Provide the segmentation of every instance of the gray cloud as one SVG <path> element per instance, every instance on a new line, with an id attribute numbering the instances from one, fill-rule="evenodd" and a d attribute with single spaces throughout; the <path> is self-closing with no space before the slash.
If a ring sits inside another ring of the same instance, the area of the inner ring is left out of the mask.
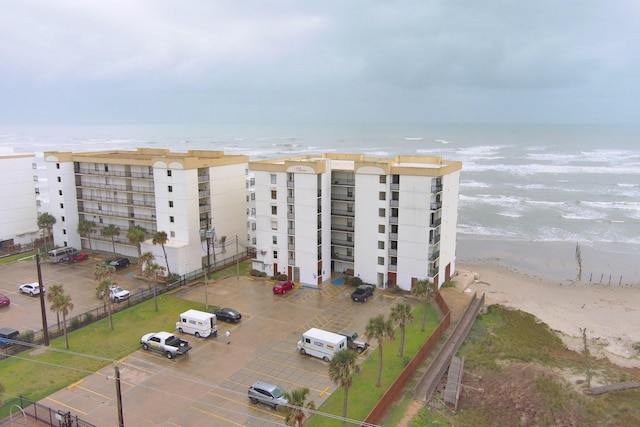
<path id="1" fill-rule="evenodd" d="M 542 1 L 536 2 L 440 0 L 348 3 L 334 1 L 307 3 L 288 1 L 211 2 L 201 1 L 174 2 L 161 0 L 96 2 L 75 0 L 44 1 L 28 0 L 4 4 L 0 25 L 0 122 L 207 122 L 212 120 L 253 121 L 439 121 L 638 121 L 630 112 L 639 93 L 637 80 L 640 42 L 637 30 L 640 8 L 634 1 Z"/>

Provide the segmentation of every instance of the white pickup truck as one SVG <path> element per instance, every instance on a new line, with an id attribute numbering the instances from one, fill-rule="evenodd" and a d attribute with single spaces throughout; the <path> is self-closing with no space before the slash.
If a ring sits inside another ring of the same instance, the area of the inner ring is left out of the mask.
<path id="1" fill-rule="evenodd" d="M 185 354 L 192 348 L 187 341 L 179 338 L 168 332 L 158 332 L 156 333 L 149 333 L 142 336 L 140 342 L 144 350 L 153 350 L 165 354 L 167 358 L 171 359 L 176 356 Z"/>

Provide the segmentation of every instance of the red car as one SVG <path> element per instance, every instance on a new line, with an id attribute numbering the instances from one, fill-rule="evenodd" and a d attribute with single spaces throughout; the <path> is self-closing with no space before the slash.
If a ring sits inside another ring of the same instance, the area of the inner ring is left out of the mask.
<path id="1" fill-rule="evenodd" d="M 72 254 L 67 258 L 67 262 L 72 263 L 89 259 L 88 258 L 88 256 L 86 253 L 82 252 L 78 252 L 76 253 Z"/>
<path id="2" fill-rule="evenodd" d="M 278 281 L 273 287 L 273 293 L 276 294 L 285 294 L 287 290 L 292 290 L 294 287 L 294 283 L 291 281 Z"/>
<path id="3" fill-rule="evenodd" d="M 0 306 L 6 306 L 10 305 L 10 301 L 9 297 L 6 296 L 2 294 L 0 294 Z"/>

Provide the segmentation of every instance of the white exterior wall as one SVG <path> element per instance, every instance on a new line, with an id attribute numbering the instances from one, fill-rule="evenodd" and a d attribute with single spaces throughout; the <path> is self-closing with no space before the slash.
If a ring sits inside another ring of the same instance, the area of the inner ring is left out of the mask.
<path id="1" fill-rule="evenodd" d="M 388 258 L 387 254 L 389 243 L 388 235 L 389 231 L 388 217 L 389 213 L 388 200 L 390 196 L 388 189 L 389 176 L 384 184 L 380 184 L 380 175 L 385 174 L 382 169 L 371 167 L 360 169 L 355 177 L 356 184 L 355 191 L 355 243 L 354 252 L 355 258 L 354 267 L 355 275 L 367 283 L 374 284 L 380 286 L 385 283 L 379 283 L 378 273 L 383 274 L 383 282 L 385 281 L 388 267 Z M 379 209 L 385 209 L 386 216 L 379 217 Z M 378 241 L 384 241 L 384 249 L 378 249 Z M 379 233 L 379 225 L 384 225 L 384 233 Z M 384 261 L 383 265 L 378 264 L 378 257 L 382 257 Z M 380 192 L 385 193 L 385 200 L 380 200 Z"/>
<path id="2" fill-rule="evenodd" d="M 303 166 L 296 166 L 295 179 L 295 263 L 294 267 L 299 268 L 301 283 L 316 284 L 318 280 L 318 216 L 317 175 L 311 168 L 306 172 L 302 171 Z"/>
<path id="3" fill-rule="evenodd" d="M 431 177 L 401 175 L 400 179 L 399 192 L 398 225 L 397 285 L 406 290 L 410 290 L 412 277 L 421 280 L 428 277 L 429 235 L 429 228 L 430 210 L 429 205 L 431 198 Z"/>
<path id="4" fill-rule="evenodd" d="M 257 243 L 256 246 L 256 260 L 253 264 L 254 269 L 265 272 L 269 276 L 274 275 L 274 262 L 278 264 L 281 248 L 277 245 L 273 245 L 272 240 L 273 235 L 277 236 L 278 244 L 282 241 L 286 245 L 287 228 L 286 209 L 278 209 L 278 216 L 271 216 L 271 206 L 286 206 L 286 174 L 284 173 L 261 171 L 254 171 L 255 179 L 255 203 L 255 216 L 256 230 L 255 234 Z M 277 198 L 274 202 L 271 198 L 271 189 L 277 190 Z M 271 175 L 276 175 L 276 183 L 271 185 Z M 274 250 L 278 251 L 278 259 L 274 260 L 273 255 Z M 276 221 L 277 226 L 276 230 L 272 230 L 272 221 Z M 286 254 L 284 261 L 286 265 Z"/>
<path id="5" fill-rule="evenodd" d="M 44 160 L 51 163 L 47 163 L 47 175 L 48 185 L 50 214 L 55 217 L 56 221 L 52 230 L 55 245 L 60 247 L 67 246 L 74 247 L 80 250 L 81 246 L 80 237 L 77 232 L 78 218 L 78 210 L 76 192 L 74 166 L 73 162 L 56 162 L 56 158 Z"/>
<path id="6" fill-rule="evenodd" d="M 439 266 L 441 279 L 445 277 L 445 269 L 448 264 L 451 264 L 451 274 L 455 271 L 456 267 L 455 263 L 456 259 L 456 239 L 458 212 L 460 177 L 460 170 L 442 177 L 443 188 L 442 195 L 442 218 L 441 229 L 440 252 L 440 262 Z M 444 279 L 440 281 L 439 286 L 444 283 Z"/>
<path id="7" fill-rule="evenodd" d="M 35 161 L 35 155 L 0 156 L 0 180 L 2 184 L 0 192 L 0 219 L 0 240 L 14 239 L 14 244 L 28 244 L 41 235 L 37 223 L 37 211 L 34 176 L 36 172 L 32 165 Z"/>

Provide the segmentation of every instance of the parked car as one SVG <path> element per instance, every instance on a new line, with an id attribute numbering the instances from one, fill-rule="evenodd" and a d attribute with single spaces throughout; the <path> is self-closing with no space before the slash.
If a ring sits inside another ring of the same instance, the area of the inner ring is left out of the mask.
<path id="1" fill-rule="evenodd" d="M 10 298 L 5 295 L 1 294 L 0 295 L 0 306 L 6 306 L 10 305 Z"/>
<path id="2" fill-rule="evenodd" d="M 31 296 L 37 295 L 41 292 L 40 291 L 39 283 L 35 282 L 31 283 L 24 284 L 19 286 L 19 291 L 24 294 L 28 294 Z M 45 290 L 44 285 L 42 289 L 44 293 Z"/>
<path id="3" fill-rule="evenodd" d="M 113 302 L 119 302 L 127 300 L 130 298 L 130 292 L 118 286 L 110 286 L 109 297 Z"/>
<path id="4" fill-rule="evenodd" d="M 279 406 L 285 406 L 288 404 L 288 400 L 284 396 L 284 391 L 279 386 L 261 381 L 257 381 L 251 385 L 248 390 L 248 396 L 251 402 L 255 404 L 259 402 L 271 406 L 277 410 Z"/>
<path id="5" fill-rule="evenodd" d="M 292 290 L 294 287 L 294 283 L 291 281 L 278 281 L 273 287 L 273 293 L 276 294 L 285 294 L 287 290 Z"/>
<path id="6" fill-rule="evenodd" d="M 219 320 L 223 320 L 229 323 L 235 323 L 241 320 L 242 316 L 238 311 L 231 308 L 220 308 L 212 312 L 214 313 Z"/>
<path id="7" fill-rule="evenodd" d="M 0 348 L 5 348 L 9 347 L 13 344 L 11 340 L 16 340 L 19 334 L 18 330 L 11 328 L 4 327 L 0 329 Z"/>
<path id="8" fill-rule="evenodd" d="M 107 264 L 112 266 L 117 270 L 123 269 L 128 267 L 130 264 L 130 260 L 127 258 L 121 257 L 123 258 L 117 258 L 105 261 Z"/>
<path id="9" fill-rule="evenodd" d="M 375 288 L 371 285 L 359 285 L 356 289 L 351 295 L 352 301 L 357 302 L 366 302 L 368 298 L 372 296 Z"/>
<path id="10" fill-rule="evenodd" d="M 73 263 L 80 261 L 87 260 L 89 255 L 83 252 L 75 252 L 71 254 L 66 258 L 66 262 Z"/>

